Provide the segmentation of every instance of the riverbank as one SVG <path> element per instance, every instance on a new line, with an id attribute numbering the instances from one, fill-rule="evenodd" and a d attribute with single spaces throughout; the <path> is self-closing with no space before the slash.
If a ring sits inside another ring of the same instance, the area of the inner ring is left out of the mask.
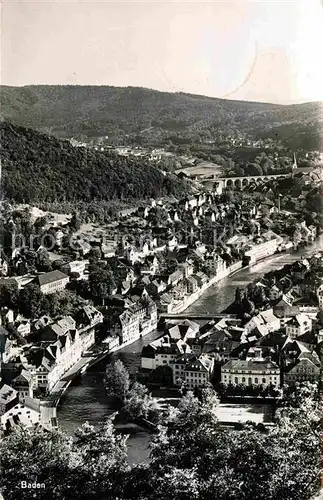
<path id="1" fill-rule="evenodd" d="M 242 261 L 238 261 L 233 264 L 225 269 L 225 270 L 209 279 L 207 283 L 203 284 L 201 288 L 189 295 L 184 297 L 180 302 L 170 309 L 167 313 L 172 314 L 178 314 L 184 311 L 193 304 L 211 287 L 223 279 L 231 275 L 236 272 L 242 268 Z"/>
<path id="2" fill-rule="evenodd" d="M 57 426 L 57 407 L 62 396 L 69 387 L 73 379 L 87 371 L 87 370 L 106 358 L 107 356 L 112 355 L 120 351 L 134 343 L 132 339 L 120 345 L 116 345 L 112 347 L 108 346 L 98 353 L 94 351 L 98 346 L 93 346 L 89 353 L 85 356 L 69 370 L 64 375 L 57 383 L 52 390 L 49 396 L 42 406 L 43 407 L 42 416 L 42 424 L 49 428 Z M 183 301 L 179 306 L 172 310 L 172 313 L 179 313 L 185 310 L 193 304 L 211 287 L 223 279 L 239 271 L 242 267 L 242 261 L 238 261 L 227 268 L 221 273 L 213 277 L 198 290 L 187 297 Z M 102 346 L 104 342 L 100 344 Z"/>

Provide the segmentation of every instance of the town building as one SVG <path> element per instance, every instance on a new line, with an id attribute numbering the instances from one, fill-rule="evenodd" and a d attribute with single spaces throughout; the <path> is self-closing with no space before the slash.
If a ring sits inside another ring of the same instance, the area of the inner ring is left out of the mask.
<path id="1" fill-rule="evenodd" d="M 13 388 L 6 384 L 3 384 L 0 388 L 0 417 L 4 414 L 14 406 L 18 403 L 18 392 Z"/>
<path id="2" fill-rule="evenodd" d="M 95 326 L 103 320 L 103 315 L 92 306 L 85 306 L 79 310 L 74 319 L 70 316 L 66 316 L 54 322 L 47 325 L 38 331 L 38 343 L 32 347 L 26 346 L 21 355 L 21 362 L 24 370 L 23 374 L 25 379 L 27 371 L 30 375 L 30 384 L 33 383 L 33 388 L 42 390 L 45 392 L 51 391 L 61 377 L 81 359 L 82 355 L 90 349 L 95 342 Z M 18 377 L 18 386 L 22 383 L 22 379 Z"/>
<path id="3" fill-rule="evenodd" d="M 269 297 L 270 301 L 275 301 L 279 299 L 283 294 L 281 287 L 276 284 L 272 286 L 269 291 Z"/>
<path id="4" fill-rule="evenodd" d="M 0 362 L 7 363 L 9 360 L 12 354 L 12 341 L 9 337 L 8 331 L 4 328 L 5 327 L 0 326 Z"/>
<path id="5" fill-rule="evenodd" d="M 143 347 L 141 355 L 141 366 L 143 369 L 154 370 L 160 366 L 169 366 L 178 357 L 185 352 L 189 352 L 189 349 L 181 339 L 176 342 L 171 342 L 170 336 L 166 335 L 161 338 L 154 341 L 147 346 Z"/>
<path id="6" fill-rule="evenodd" d="M 42 424 L 42 409 L 40 400 L 35 399 L 26 397 L 24 403 L 19 402 L 5 412 L 0 418 L 1 424 L 1 428 L 3 431 L 7 431 L 18 425 L 21 425 L 28 428 L 38 424 Z"/>
<path id="7" fill-rule="evenodd" d="M 85 279 L 87 276 L 86 272 L 88 268 L 89 264 L 89 260 L 74 260 L 76 261 L 72 261 L 65 264 L 61 267 L 62 272 L 66 274 L 67 275 L 73 275 L 78 277 L 78 279 Z"/>
<path id="8" fill-rule="evenodd" d="M 262 360 L 264 359 L 256 360 L 251 360 L 231 359 L 221 367 L 221 382 L 225 384 L 235 384 L 233 385 L 244 384 L 249 386 L 256 385 L 261 385 L 266 386 L 271 385 L 278 388 L 280 385 L 280 370 L 277 364 L 272 361 Z"/>
<path id="9" fill-rule="evenodd" d="M 35 387 L 35 383 L 32 375 L 28 370 L 22 369 L 20 374 L 16 377 L 14 379 L 12 384 L 14 388 L 18 393 L 20 402 L 24 403 L 26 397 L 33 397 L 33 392 Z"/>
<path id="10" fill-rule="evenodd" d="M 323 283 L 321 284 L 320 284 L 316 290 L 316 295 L 318 300 L 319 308 L 322 309 L 323 309 Z"/>
<path id="11" fill-rule="evenodd" d="M 267 241 L 254 245 L 249 246 L 249 249 L 245 251 L 245 256 L 250 258 L 250 264 L 256 263 L 258 261 L 272 255 L 277 251 L 278 245 L 277 238 Z"/>
<path id="12" fill-rule="evenodd" d="M 318 380 L 320 375 L 321 369 L 320 363 L 313 359 L 310 359 L 310 357 L 301 357 L 297 359 L 296 363 L 289 365 L 284 375 L 284 382 L 288 384 L 294 384 L 297 382 L 309 381 L 314 382 Z"/>
<path id="13" fill-rule="evenodd" d="M 306 314 L 302 313 L 298 314 L 291 319 L 286 323 L 286 333 L 289 338 L 294 339 L 312 330 L 312 321 Z"/>
<path id="14" fill-rule="evenodd" d="M 192 275 L 187 278 L 186 279 L 187 294 L 192 294 L 198 291 L 199 289 L 199 281 L 195 275 Z"/>
<path id="15" fill-rule="evenodd" d="M 202 387 L 206 387 L 210 383 L 214 368 L 214 358 L 211 357 L 205 354 L 187 364 L 184 371 L 185 381 L 186 388 L 193 389 Z"/>
<path id="16" fill-rule="evenodd" d="M 15 318 L 14 325 L 15 330 L 16 328 L 17 333 L 23 337 L 27 337 L 31 332 L 31 323 L 29 319 L 25 318 L 21 315 L 19 315 Z"/>
<path id="17" fill-rule="evenodd" d="M 42 274 L 37 277 L 37 281 L 41 291 L 44 295 L 49 294 L 56 293 L 56 292 L 64 290 L 69 281 L 69 277 L 65 274 L 58 270 L 57 270 Z"/>
<path id="18" fill-rule="evenodd" d="M 172 366 L 173 376 L 173 384 L 176 386 L 184 386 L 190 389 L 207 386 L 210 381 L 213 374 L 214 364 L 214 359 L 205 354 L 203 354 L 199 357 L 191 353 L 185 353 L 174 361 L 173 362 Z"/>
<path id="19" fill-rule="evenodd" d="M 151 332 L 157 328 L 158 317 L 157 312 L 157 306 L 153 300 L 149 296 L 145 296 L 126 309 L 120 314 L 116 323 L 111 332 L 113 336 L 118 335 L 120 340 L 120 344 L 130 343 Z"/>

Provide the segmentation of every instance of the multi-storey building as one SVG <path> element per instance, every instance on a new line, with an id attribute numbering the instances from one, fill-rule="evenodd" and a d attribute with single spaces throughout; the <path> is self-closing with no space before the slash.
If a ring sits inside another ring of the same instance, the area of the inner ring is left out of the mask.
<path id="1" fill-rule="evenodd" d="M 160 366 L 164 366 L 171 365 L 172 362 L 182 354 L 184 353 L 187 347 L 181 339 L 176 342 L 171 342 L 170 338 L 167 335 L 157 340 L 144 347 L 143 347 L 141 355 L 141 364 L 142 368 L 152 370 L 156 369 Z"/>
<path id="2" fill-rule="evenodd" d="M 33 397 L 33 392 L 35 387 L 35 383 L 34 378 L 28 370 L 22 369 L 21 373 L 13 380 L 13 384 L 12 384 L 14 388 L 18 393 L 20 402 L 24 403 L 26 397 Z"/>
<path id="3" fill-rule="evenodd" d="M 225 271 L 226 269 L 226 262 L 219 255 L 214 253 L 215 254 L 212 254 L 206 255 L 203 264 L 212 274 L 221 276 Z"/>
<path id="4" fill-rule="evenodd" d="M 41 405 L 39 400 L 32 399 L 27 396 L 25 399 L 24 403 L 19 402 L 9 409 L 0 417 L 1 427 L 4 431 L 8 430 L 18 424 L 22 425 L 25 427 L 31 427 L 37 424 L 41 423 Z"/>
<path id="5" fill-rule="evenodd" d="M 250 246 L 248 250 L 245 252 L 245 256 L 250 258 L 250 262 L 251 264 L 272 255 L 276 252 L 278 247 L 278 243 L 276 239 L 272 239 L 272 240 L 267 241 L 254 245 Z"/>
<path id="6" fill-rule="evenodd" d="M 320 309 L 323 309 L 323 283 L 317 288 L 316 293 L 317 296 Z"/>
<path id="7" fill-rule="evenodd" d="M 184 372 L 186 387 L 190 389 L 207 386 L 210 381 L 211 377 L 213 373 L 214 365 L 214 359 L 206 355 L 202 355 L 190 363 L 188 363 L 186 367 Z"/>
<path id="8" fill-rule="evenodd" d="M 18 315 L 15 320 L 14 322 L 14 326 L 19 335 L 23 337 L 27 337 L 31 332 L 31 324 L 30 320 L 20 315 Z"/>
<path id="9" fill-rule="evenodd" d="M 56 270 L 46 273 L 42 274 L 37 277 L 37 281 L 39 285 L 40 289 L 43 294 L 51 294 L 65 289 L 69 281 L 69 277 L 65 274 L 60 271 Z"/>
<path id="10" fill-rule="evenodd" d="M 68 275 L 72 274 L 76 274 L 79 275 L 79 279 L 84 279 L 85 275 L 85 272 L 89 264 L 89 260 L 76 260 L 65 264 L 61 267 L 62 271 Z"/>
<path id="11" fill-rule="evenodd" d="M 286 324 L 286 335 L 292 339 L 294 339 L 312 330 L 312 320 L 306 314 L 302 313 L 301 313 L 290 319 Z"/>
<path id="12" fill-rule="evenodd" d="M 173 384 L 176 386 L 180 386 L 184 384 L 185 382 L 185 370 L 187 365 L 192 362 L 196 360 L 196 355 L 195 355 L 191 353 L 184 353 L 184 354 L 175 360 L 171 366 L 172 366 L 173 376 Z"/>
<path id="13" fill-rule="evenodd" d="M 221 382 L 227 384 L 232 384 L 261 385 L 265 386 L 272 385 L 278 388 L 280 385 L 280 370 L 277 364 L 272 361 L 260 360 L 251 360 L 231 359 L 221 367 Z"/>
<path id="14" fill-rule="evenodd" d="M 6 384 L 5 384 L 0 387 L 0 416 L 7 412 L 7 411 L 18 403 L 18 392 L 13 388 Z"/>
<path id="15" fill-rule="evenodd" d="M 295 384 L 296 382 L 309 381 L 313 382 L 319 379 L 321 369 L 320 362 L 313 357 L 299 357 L 295 363 L 290 364 L 284 374 L 284 382 L 288 384 Z"/>
<path id="16" fill-rule="evenodd" d="M 149 296 L 146 296 L 134 303 L 120 314 L 118 319 L 111 333 L 119 336 L 120 344 L 129 343 L 134 341 L 156 329 L 158 320 L 157 311 L 157 307 L 156 305 Z"/>
<path id="17" fill-rule="evenodd" d="M 195 275 L 191 275 L 186 279 L 187 293 L 191 294 L 196 292 L 199 288 L 199 282 Z"/>
<path id="18" fill-rule="evenodd" d="M 173 384 L 176 386 L 181 386 L 183 385 L 190 389 L 206 386 L 209 383 L 213 373 L 214 363 L 214 359 L 204 354 L 199 357 L 191 353 L 184 353 L 183 355 L 173 361 L 172 367 L 173 375 Z"/>
<path id="19" fill-rule="evenodd" d="M 75 319 L 70 316 L 62 318 L 54 323 L 47 325 L 42 329 L 38 331 L 38 344 L 31 348 L 27 345 L 21 356 L 22 366 L 32 377 L 35 388 L 43 389 L 45 391 L 51 391 L 60 378 L 75 364 L 80 360 L 82 356 L 95 342 L 95 327 L 103 318 L 101 313 L 91 306 L 85 306 L 78 311 Z"/>

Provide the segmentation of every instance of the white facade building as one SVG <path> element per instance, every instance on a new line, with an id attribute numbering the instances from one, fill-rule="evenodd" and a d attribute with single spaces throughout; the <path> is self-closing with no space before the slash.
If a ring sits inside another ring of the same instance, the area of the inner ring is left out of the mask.
<path id="1" fill-rule="evenodd" d="M 266 241 L 253 246 L 251 246 L 251 248 L 245 252 L 245 256 L 250 257 L 250 262 L 251 264 L 272 255 L 277 251 L 278 245 L 277 240 L 275 239 L 271 239 L 273 240 Z"/>
<path id="2" fill-rule="evenodd" d="M 286 333 L 289 338 L 294 339 L 312 330 L 312 320 L 306 314 L 302 313 L 298 314 L 293 318 L 286 323 Z"/>
<path id="3" fill-rule="evenodd" d="M 236 384 L 255 385 L 263 385 L 265 386 L 272 385 L 278 388 L 280 385 L 280 370 L 277 364 L 271 361 L 259 360 L 249 360 L 231 359 L 221 367 L 221 382 L 225 384 L 230 384 L 238 385 Z"/>

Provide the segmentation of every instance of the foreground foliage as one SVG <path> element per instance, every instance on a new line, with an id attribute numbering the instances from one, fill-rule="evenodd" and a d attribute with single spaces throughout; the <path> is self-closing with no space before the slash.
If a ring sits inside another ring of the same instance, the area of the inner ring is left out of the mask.
<path id="1" fill-rule="evenodd" d="M 320 417 L 317 387 L 308 383 L 300 386 L 283 401 L 276 415 L 276 425 L 269 429 L 259 429 L 251 424 L 245 425 L 241 431 L 230 431 L 219 426 L 214 413 L 218 400 L 213 391 L 205 390 L 200 401 L 190 393 L 183 397 L 178 408 L 169 408 L 162 425 L 152 441 L 150 463 L 129 466 L 126 459 L 126 440 L 115 433 L 112 416 L 98 429 L 86 424 L 76 431 L 74 439 L 68 438 L 59 432 L 47 432 L 38 428 L 28 429 L 17 428 L 0 442 L 2 464 L 0 485 L 6 499 L 33 498 L 34 491 L 20 489 L 21 480 L 45 482 L 46 490 L 37 490 L 37 498 L 141 500 L 192 500 L 196 499 L 209 500 L 309 500 L 318 487 L 319 465 L 319 441 Z"/>

